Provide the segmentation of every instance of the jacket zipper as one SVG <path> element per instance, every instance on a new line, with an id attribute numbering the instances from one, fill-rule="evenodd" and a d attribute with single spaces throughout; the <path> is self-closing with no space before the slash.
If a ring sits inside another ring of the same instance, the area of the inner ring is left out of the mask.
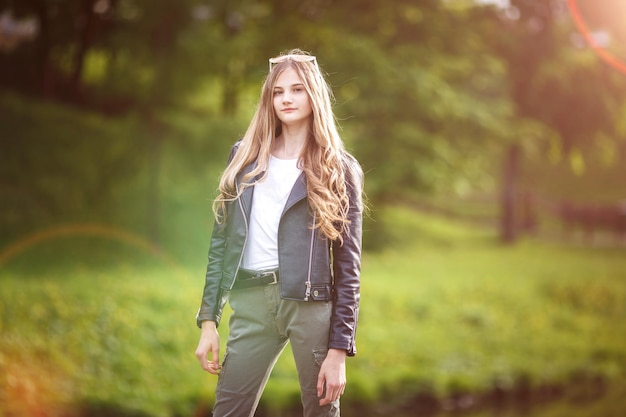
<path id="1" fill-rule="evenodd" d="M 239 269 L 240 269 L 244 254 L 248 236 L 248 223 L 245 211 L 240 197 L 238 197 L 237 200 L 239 206 L 244 220 L 246 233 L 245 236 L 239 261 L 236 268 L 234 277 L 231 283 L 229 290 L 232 290 L 233 286 L 234 286 Z M 239 188 L 237 184 L 236 189 L 239 195 Z"/>
<path id="2" fill-rule="evenodd" d="M 310 249 L 308 270 L 307 274 L 306 289 L 304 301 L 308 301 L 310 296 L 311 290 L 311 276 L 312 266 L 313 250 L 315 230 L 316 229 L 312 228 L 311 233 Z"/>

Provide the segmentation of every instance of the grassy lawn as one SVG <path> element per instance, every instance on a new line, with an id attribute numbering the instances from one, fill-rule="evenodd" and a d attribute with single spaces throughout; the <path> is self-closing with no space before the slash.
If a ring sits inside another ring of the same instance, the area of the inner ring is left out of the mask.
<path id="1" fill-rule="evenodd" d="M 496 390 L 507 395 L 526 389 L 556 388 L 593 391 L 598 383 L 624 383 L 626 377 L 626 259 L 623 249 L 566 247 L 529 240 L 512 247 L 502 247 L 486 232 L 403 209 L 380 212 L 397 228 L 396 245 L 381 253 L 365 255 L 357 357 L 350 359 L 346 403 L 366 405 L 408 403 L 419 394 L 440 400 Z M 216 380 L 200 371 L 193 354 L 199 333 L 193 322 L 202 289 L 203 265 L 182 266 L 118 242 L 83 238 L 66 238 L 43 244 L 18 255 L 0 270 L 0 333 L 0 415 L 57 415 L 102 414 L 113 411 L 130 415 L 170 416 L 209 411 Z M 277 409 L 298 403 L 298 389 L 290 353 L 285 352 L 267 389 L 263 403 Z M 100 254 L 93 263 L 89 254 Z"/>

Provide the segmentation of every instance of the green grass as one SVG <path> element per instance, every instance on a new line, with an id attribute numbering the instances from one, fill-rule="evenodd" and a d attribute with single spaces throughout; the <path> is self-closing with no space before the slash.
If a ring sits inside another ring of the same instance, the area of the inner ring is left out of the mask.
<path id="1" fill-rule="evenodd" d="M 363 331 L 360 340 L 363 354 L 368 358 L 370 349 L 394 354 L 378 356 L 371 365 L 391 369 L 386 376 L 389 384 L 399 384 L 391 392 L 401 390 L 405 379 L 421 381 L 440 395 L 450 395 L 456 390 L 488 390 L 495 382 L 511 389 L 523 377 L 530 377 L 534 385 L 545 383 L 564 383 L 577 371 L 620 379 L 624 374 L 623 335 L 626 328 L 619 320 L 626 317 L 626 261 L 622 250 L 596 250 L 568 248 L 527 241 L 513 247 L 498 246 L 479 235 L 478 244 L 467 237 L 467 230 L 411 213 L 417 227 L 412 228 L 401 211 L 404 231 L 419 228 L 422 235 L 427 235 L 424 225 L 440 229 L 436 245 L 418 244 L 365 259 L 363 285 L 362 327 L 373 321 L 373 329 Z"/>
<path id="2" fill-rule="evenodd" d="M 487 392 L 497 386 L 510 393 L 523 385 L 569 387 L 573 381 L 601 379 L 623 384 L 626 376 L 626 260 L 620 249 L 588 249 L 558 246 L 529 240 L 512 247 L 501 247 L 483 231 L 402 209 L 385 210 L 386 223 L 395 225 L 403 245 L 364 257 L 362 303 L 357 341 L 359 355 L 348 360 L 349 384 L 345 403 L 401 405 L 418 393 L 427 393 L 441 399 L 462 394 Z M 118 413 L 157 416 L 184 415 L 209 410 L 216 379 L 201 371 L 193 354 L 199 333 L 193 324 L 203 282 L 203 267 L 184 267 L 119 243 L 77 238 L 49 242 L 19 255 L 0 270 L 0 376 L 1 415 L 34 415 L 45 408 L 48 415 L 61 415 L 65 410 L 114 410 Z M 264 406 L 288 407 L 298 402 L 298 388 L 291 356 L 287 350 L 277 365 L 263 400 Z M 89 253 L 105 253 L 109 259 L 89 260 Z M 55 250 L 59 267 L 47 267 Z M 578 390 L 592 385 L 576 384 Z M 117 266 L 98 267 L 102 263 Z"/>
<path id="3" fill-rule="evenodd" d="M 74 407 L 77 402 L 85 405 L 110 404 L 129 411 L 140 411 L 153 415 L 168 415 L 175 411 L 191 397 L 199 397 L 202 382 L 191 366 L 193 309 L 191 301 L 199 298 L 192 296 L 188 273 L 175 270 L 121 267 L 106 271 L 84 270 L 66 275 L 44 271 L 36 277 L 2 276 L 2 367 L 9 380 L 5 388 L 9 396 L 6 406 L 28 407 L 29 403 L 19 396 L 26 389 L 37 391 L 39 407 L 48 408 L 49 402 Z"/>

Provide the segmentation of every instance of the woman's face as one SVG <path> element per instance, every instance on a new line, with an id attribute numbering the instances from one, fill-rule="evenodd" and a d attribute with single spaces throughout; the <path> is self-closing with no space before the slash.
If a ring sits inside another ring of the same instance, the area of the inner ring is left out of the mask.
<path id="1" fill-rule="evenodd" d="M 312 112 L 310 99 L 301 79 L 293 68 L 289 67 L 282 72 L 276 81 L 273 92 L 273 104 L 276 115 L 283 124 L 290 125 L 294 125 L 308 123 Z"/>

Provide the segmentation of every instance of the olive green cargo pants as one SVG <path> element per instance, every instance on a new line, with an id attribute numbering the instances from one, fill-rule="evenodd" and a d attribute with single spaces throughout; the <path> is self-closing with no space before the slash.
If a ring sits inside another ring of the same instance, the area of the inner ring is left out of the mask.
<path id="1" fill-rule="evenodd" d="M 291 344 L 299 379 L 304 417 L 339 417 L 339 400 L 320 408 L 316 386 L 320 367 L 327 354 L 332 308 L 332 302 L 306 302 L 282 300 L 279 293 L 279 284 L 274 284 L 232 291 L 229 300 L 233 312 L 229 323 L 230 333 L 216 391 L 216 403 L 214 409 L 214 417 L 252 417 L 256 409 L 273 367 L 288 342 Z"/>

